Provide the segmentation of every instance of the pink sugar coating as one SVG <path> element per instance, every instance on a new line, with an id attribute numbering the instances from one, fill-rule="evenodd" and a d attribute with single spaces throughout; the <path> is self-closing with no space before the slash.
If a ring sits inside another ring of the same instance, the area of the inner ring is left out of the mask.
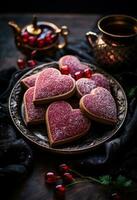
<path id="1" fill-rule="evenodd" d="M 72 111 L 72 107 L 67 102 L 63 101 L 59 101 L 51 104 L 50 105 L 48 109 L 48 120 L 51 134 L 53 141 L 59 141 L 63 139 L 70 138 L 74 136 L 80 135 L 88 131 L 90 127 L 90 120 L 85 117 L 80 110 L 81 109 L 73 109 Z"/>
<path id="2" fill-rule="evenodd" d="M 64 65 L 71 66 L 75 66 L 76 67 L 79 63 L 80 65 L 80 62 L 78 58 L 74 56 L 70 55 L 68 55 L 61 57 L 59 60 L 59 65 L 66 66 Z"/>
<path id="3" fill-rule="evenodd" d="M 38 73 L 36 74 L 34 74 L 27 77 L 21 80 L 22 83 L 27 86 L 27 88 L 33 87 L 35 84 L 36 79 L 38 75 Z"/>
<path id="4" fill-rule="evenodd" d="M 91 77 L 91 80 L 95 81 L 97 87 L 101 87 L 105 88 L 110 91 L 110 87 L 109 80 L 102 74 L 98 73 L 94 73 Z"/>
<path id="5" fill-rule="evenodd" d="M 45 114 L 45 110 L 44 108 L 39 106 L 39 108 L 37 105 L 37 107 L 33 104 L 32 100 L 33 102 L 33 99 L 34 87 L 29 88 L 25 93 L 24 96 L 24 101 L 26 102 L 24 102 L 26 106 L 26 109 L 29 121 L 32 122 L 30 121 L 35 121 L 39 120 L 44 121 Z"/>
<path id="6" fill-rule="evenodd" d="M 82 64 L 81 63 L 77 57 L 70 55 L 65 55 L 67 56 L 63 56 L 59 61 L 60 68 L 62 66 L 66 66 L 64 65 L 68 66 L 70 73 L 72 76 L 73 78 L 74 76 L 74 74 L 79 71 L 84 71 L 84 69 L 90 68 L 86 65 Z"/>
<path id="7" fill-rule="evenodd" d="M 64 94 L 71 91 L 74 87 L 74 83 L 75 83 L 73 79 L 67 75 L 55 74 L 50 75 L 52 76 L 47 77 L 46 78 L 45 73 L 41 73 L 38 78 L 36 82 L 35 89 L 35 100 L 38 99 L 48 98 Z"/>
<path id="8" fill-rule="evenodd" d="M 102 118 L 116 120 L 117 118 L 117 110 L 114 98 L 113 97 L 110 92 L 106 89 L 102 87 L 98 87 L 94 89 L 93 89 L 90 94 L 87 95 L 83 97 L 83 103 L 86 109 L 91 113 Z"/>
<path id="9" fill-rule="evenodd" d="M 96 86 L 95 82 L 92 80 L 88 78 L 82 78 L 76 81 L 76 87 L 78 92 L 80 96 L 83 96 L 90 93 L 92 89 L 94 89 Z"/>
<path id="10" fill-rule="evenodd" d="M 44 82 L 44 80 L 50 77 L 53 77 L 57 75 L 57 76 L 61 74 L 59 70 L 55 68 L 47 68 L 45 69 L 40 72 L 38 78 L 37 76 L 37 80 L 40 79 L 41 79 L 42 82 Z"/>
<path id="11" fill-rule="evenodd" d="M 59 75 L 61 74 L 59 70 L 55 68 L 47 68 L 45 69 L 39 73 L 39 75 L 36 80 L 35 85 L 35 91 L 34 89 L 35 96 L 34 94 L 36 100 L 38 97 L 38 100 L 41 92 L 43 94 L 41 94 L 43 97 L 44 93 L 44 88 L 48 87 L 45 85 L 46 81 L 49 81 L 47 80 L 52 79 L 53 82 L 54 77 Z"/>

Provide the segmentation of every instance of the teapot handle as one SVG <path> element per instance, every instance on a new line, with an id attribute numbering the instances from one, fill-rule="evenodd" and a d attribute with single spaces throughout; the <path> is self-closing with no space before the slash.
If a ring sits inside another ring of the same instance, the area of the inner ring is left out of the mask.
<path id="1" fill-rule="evenodd" d="M 98 35 L 94 32 L 90 31 L 86 33 L 86 36 L 87 40 L 92 47 L 94 47 L 95 43 L 96 39 L 97 41 Z"/>
<path id="2" fill-rule="evenodd" d="M 58 49 L 62 49 L 63 48 L 67 45 L 68 41 L 67 38 L 69 31 L 67 27 L 68 26 L 62 26 L 61 29 L 59 29 L 58 33 L 63 37 L 64 41 L 60 42 L 58 45 Z"/>

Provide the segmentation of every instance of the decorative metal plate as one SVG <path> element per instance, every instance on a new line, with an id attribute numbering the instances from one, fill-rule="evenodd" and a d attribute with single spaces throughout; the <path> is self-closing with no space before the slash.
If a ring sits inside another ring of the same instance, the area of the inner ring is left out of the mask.
<path id="1" fill-rule="evenodd" d="M 59 153 L 62 154 L 74 154 L 86 152 L 91 150 L 109 140 L 116 134 L 123 124 L 125 120 L 127 112 L 127 99 L 124 91 L 120 84 L 116 81 L 113 77 L 99 69 L 87 63 L 83 63 L 91 67 L 91 69 L 95 72 L 99 72 L 103 74 L 109 79 L 112 91 L 112 93 L 117 105 L 118 115 L 118 120 L 116 125 L 114 126 L 104 125 L 94 122 L 92 122 L 92 130 L 87 135 L 76 141 L 71 143 L 56 147 L 57 148 L 50 147 L 46 130 L 46 125 L 35 125 L 31 128 L 26 126 L 25 124 L 24 117 L 24 113 L 23 96 L 25 91 L 23 89 L 20 83 L 21 79 L 30 75 L 37 73 L 47 67 L 51 67 L 58 68 L 58 63 L 56 62 L 49 62 L 51 63 L 43 64 L 31 70 L 21 77 L 21 78 L 15 85 L 11 92 L 9 99 L 9 111 L 13 122 L 22 135 L 30 141 L 43 149 L 53 152 Z"/>

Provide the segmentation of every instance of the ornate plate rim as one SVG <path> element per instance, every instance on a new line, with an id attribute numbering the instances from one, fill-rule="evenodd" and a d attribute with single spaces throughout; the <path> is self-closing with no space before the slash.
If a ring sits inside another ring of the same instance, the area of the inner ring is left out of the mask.
<path id="1" fill-rule="evenodd" d="M 117 80 L 111 75 L 99 68 L 98 68 L 94 65 L 87 63 L 83 62 L 83 64 L 85 64 L 89 66 L 94 70 L 97 70 L 97 72 L 100 72 L 111 78 L 112 83 L 114 81 L 121 90 L 125 101 L 125 107 L 124 116 L 119 126 L 113 130 L 113 132 L 110 136 L 105 138 L 103 141 L 100 139 L 98 139 L 98 143 L 95 145 L 91 146 L 87 145 L 89 146 L 87 148 L 83 147 L 83 149 L 81 146 L 79 150 L 66 150 L 58 148 L 46 147 L 46 146 L 35 141 L 22 131 L 19 125 L 16 121 L 19 119 L 13 115 L 12 110 L 13 109 L 12 104 L 12 98 L 16 89 L 19 84 L 20 86 L 20 90 L 22 90 L 22 87 L 20 83 L 21 79 L 31 74 L 37 73 L 38 72 L 34 72 L 43 68 L 49 67 L 53 65 L 58 65 L 58 62 L 54 61 L 52 62 L 50 62 L 39 65 L 33 69 L 27 72 L 17 81 L 12 90 L 9 97 L 9 102 L 8 104 L 10 116 L 12 120 L 13 123 L 20 133 L 27 139 L 34 144 L 47 151 L 60 154 L 68 154 L 68 155 L 84 153 L 84 152 L 88 152 L 93 149 L 96 148 L 112 138 L 120 129 L 122 126 L 126 118 L 127 114 L 128 107 L 127 98 L 123 88 Z M 24 128 L 28 131 L 26 132 L 30 132 L 26 127 Z M 16 106 L 18 106 L 17 102 L 16 101 Z"/>

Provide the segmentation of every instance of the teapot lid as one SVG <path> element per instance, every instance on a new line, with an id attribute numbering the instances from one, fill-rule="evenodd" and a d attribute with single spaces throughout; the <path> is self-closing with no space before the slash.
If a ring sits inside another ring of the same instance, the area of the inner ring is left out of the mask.
<path id="1" fill-rule="evenodd" d="M 37 22 L 37 18 L 35 15 L 33 18 L 32 24 L 28 25 L 27 28 L 27 32 L 33 35 L 39 35 L 42 31 L 42 30 L 39 26 L 38 28 Z"/>

